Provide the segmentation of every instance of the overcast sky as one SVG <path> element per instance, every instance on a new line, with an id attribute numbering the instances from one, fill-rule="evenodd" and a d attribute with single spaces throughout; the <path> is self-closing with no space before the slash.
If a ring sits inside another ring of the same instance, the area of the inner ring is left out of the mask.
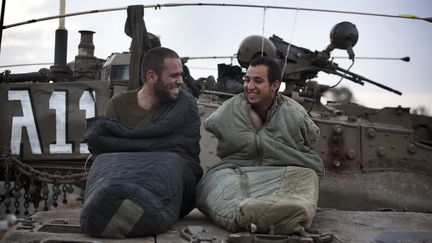
<path id="1" fill-rule="evenodd" d="M 353 22 L 359 30 L 359 40 L 353 50 L 357 57 L 399 57 L 410 56 L 411 62 L 388 60 L 369 60 L 357 59 L 351 71 L 402 92 L 402 97 L 367 83 L 363 87 L 345 79 L 339 86 L 348 86 L 354 93 L 357 103 L 376 108 L 391 106 L 416 107 L 425 106 L 432 115 L 432 57 L 432 23 L 420 20 L 390 18 L 345 14 L 287 10 L 216 7 L 177 7 L 179 8 L 145 9 L 144 18 L 148 31 L 160 36 L 162 45 L 174 49 L 182 56 L 229 56 L 235 54 L 241 41 L 249 35 L 264 35 L 268 37 L 274 34 L 295 45 L 312 50 L 323 50 L 329 43 L 329 33 L 334 25 L 343 21 Z M 52 63 L 54 58 L 54 38 L 59 20 L 50 20 L 21 26 L 4 30 L 0 58 L 0 66 L 27 63 Z M 128 51 L 131 39 L 123 33 L 127 13 L 123 11 L 119 11 L 66 18 L 66 28 L 68 32 L 68 61 L 72 61 L 77 54 L 79 39 L 79 30 L 91 30 L 96 32 L 94 36 L 95 54 L 98 58 L 107 58 L 111 53 Z M 224 1 L 230 3 L 267 5 L 377 13 L 390 15 L 411 14 L 421 17 L 432 17 L 432 0 L 365 0 L 359 1 L 313 0 L 291 1 L 283 1 Z M 7 25 L 35 18 L 58 15 L 59 0 L 7 0 L 4 24 Z M 70 13 L 98 9 L 114 8 L 137 4 L 162 4 L 182 1 L 124 1 L 106 0 L 102 1 L 74 0 L 66 2 L 66 12 Z M 230 59 L 220 60 L 209 61 L 197 60 L 187 62 L 195 78 L 217 75 L 216 65 L 221 62 L 230 63 Z M 0 73 L 7 69 L 15 73 L 36 71 L 40 68 L 50 65 L 0 68 Z M 321 74 L 315 79 L 320 83 L 331 85 L 337 83 L 339 77 Z M 347 59 L 337 59 L 339 66 L 346 69 L 351 64 Z M 333 56 L 346 56 L 346 51 L 334 51 Z M 202 2 L 225 2 L 215 0 Z M 237 64 L 235 59 L 232 64 Z"/>

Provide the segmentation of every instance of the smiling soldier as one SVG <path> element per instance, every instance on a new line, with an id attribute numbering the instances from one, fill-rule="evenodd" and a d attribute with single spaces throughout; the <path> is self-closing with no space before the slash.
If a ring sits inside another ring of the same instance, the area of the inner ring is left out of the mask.
<path id="1" fill-rule="evenodd" d="M 86 140 L 90 152 L 96 156 L 87 179 L 85 201 L 81 215 L 81 225 L 84 231 L 92 235 L 109 238 L 120 238 L 159 234 L 169 229 L 181 218 L 188 214 L 195 206 L 195 187 L 202 175 L 202 170 L 199 164 L 200 119 L 195 98 L 186 91 L 180 88 L 183 83 L 182 75 L 183 71 L 181 61 L 177 53 L 167 48 L 158 47 L 148 51 L 143 58 L 141 68 L 142 88 L 121 93 L 113 97 L 108 104 L 105 116 L 87 120 Z"/>
<path id="2" fill-rule="evenodd" d="M 277 63 L 268 57 L 258 57 L 251 61 L 244 77 L 244 92 L 228 100 L 205 121 L 205 128 L 218 138 L 217 155 L 222 159 L 216 166 L 210 169 L 197 186 L 197 207 L 220 226 L 232 232 L 238 232 L 248 230 L 254 233 L 285 234 L 301 233 L 311 225 L 317 206 L 319 186 L 319 178 L 324 172 L 324 164 L 311 147 L 319 135 L 319 130 L 301 105 L 293 100 L 278 93 L 280 82 L 280 71 Z"/>

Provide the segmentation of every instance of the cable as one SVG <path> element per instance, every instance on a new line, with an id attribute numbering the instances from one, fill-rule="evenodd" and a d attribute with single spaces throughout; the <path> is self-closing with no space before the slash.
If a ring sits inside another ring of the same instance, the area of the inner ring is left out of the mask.
<path id="1" fill-rule="evenodd" d="M 94 154 L 90 154 L 87 158 L 84 165 L 84 174 L 87 175 L 87 167 L 86 169 L 87 163 L 93 155 Z"/>
<path id="2" fill-rule="evenodd" d="M 261 8 L 280 9 L 302 11 L 322 12 L 333 13 L 337 13 L 358 15 L 362 15 L 380 17 L 399 18 L 403 19 L 418 20 L 423 20 L 428 22 L 432 22 L 432 18 L 428 17 L 424 18 L 409 14 L 404 14 L 394 15 L 373 13 L 361 12 L 348 11 L 338 10 L 324 9 L 302 8 L 298 7 L 278 6 L 264 5 L 242 4 L 216 3 L 167 3 L 163 4 L 143 5 L 143 8 L 153 8 L 156 10 L 160 10 L 162 6 L 163 8 L 176 7 L 187 7 L 196 6 L 200 7 L 204 6 L 213 7 L 232 7 L 255 8 Z M 78 12 L 70 13 L 62 15 L 57 15 L 36 19 L 32 19 L 25 21 L 7 25 L 3 25 L 3 30 L 6 29 L 22 25 L 29 24 L 59 18 L 90 14 L 124 10 L 127 10 L 127 7 L 120 7 L 118 8 L 114 8 L 100 9 Z"/>
<path id="3" fill-rule="evenodd" d="M 346 70 L 340 80 L 334 85 L 328 88 L 329 89 L 336 88 L 334 87 L 338 86 L 345 77 L 347 73 L 351 68 L 354 64 L 354 59 L 352 59 L 352 62 L 348 69 Z M 310 115 L 310 113 L 313 107 L 317 100 L 316 98 L 318 91 L 319 90 L 314 90 L 313 94 L 313 98 L 312 103 L 307 113 Z"/>
<path id="4" fill-rule="evenodd" d="M 341 82 L 345 77 L 347 73 L 353 65 L 354 63 L 354 59 L 352 59 L 352 63 L 349 67 L 344 73 L 340 80 L 334 85 L 328 88 L 329 89 L 333 88 L 340 84 Z"/>
<path id="5" fill-rule="evenodd" d="M 293 38 L 295 31 L 296 24 L 298 13 L 298 8 L 296 12 L 295 11 L 295 16 L 292 30 L 291 34 L 291 38 L 287 47 L 286 55 L 284 59 L 284 62 L 283 69 L 282 69 L 280 81 L 284 80 L 283 79 L 284 74 L 286 65 L 287 63 L 287 58 L 289 54 L 289 52 Z"/>
<path id="6" fill-rule="evenodd" d="M 264 52 L 264 42 L 265 36 L 264 38 L 265 34 L 265 24 L 266 12 L 267 8 L 265 8 L 267 7 L 263 8 L 263 19 L 262 34 L 261 49 L 261 57 L 263 56 Z"/>

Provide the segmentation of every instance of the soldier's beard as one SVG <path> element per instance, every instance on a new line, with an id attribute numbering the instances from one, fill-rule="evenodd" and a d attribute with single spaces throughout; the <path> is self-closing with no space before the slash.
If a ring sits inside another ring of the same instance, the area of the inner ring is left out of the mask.
<path id="1" fill-rule="evenodd" d="M 176 86 L 177 90 L 177 93 L 175 94 L 170 93 L 172 92 L 170 88 L 164 83 L 162 79 L 158 78 L 155 88 L 155 92 L 161 103 L 165 103 L 175 101 L 177 98 L 178 93 L 178 89 Z"/>

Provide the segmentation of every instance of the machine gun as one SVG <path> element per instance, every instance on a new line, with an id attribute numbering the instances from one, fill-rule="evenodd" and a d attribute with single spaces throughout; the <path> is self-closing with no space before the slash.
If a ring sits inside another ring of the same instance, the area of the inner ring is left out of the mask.
<path id="1" fill-rule="evenodd" d="M 320 70 L 329 74 L 334 74 L 358 84 L 362 85 L 366 82 L 397 94 L 401 96 L 402 93 L 389 87 L 366 78 L 341 67 L 330 59 L 330 52 L 336 48 L 347 50 L 350 59 L 354 61 L 354 53 L 352 49 L 358 39 L 358 32 L 355 26 L 348 22 L 341 22 L 333 27 L 330 34 L 331 43 L 325 50 L 313 52 L 305 48 L 299 47 L 284 41 L 283 39 L 275 35 L 269 38 L 276 48 L 276 57 L 283 71 L 283 79 L 287 86 L 285 93 L 289 93 L 293 91 L 301 91 L 306 85 L 306 81 L 315 77 Z M 320 85 L 320 94 L 331 87 L 325 85 Z"/>
<path id="2" fill-rule="evenodd" d="M 283 93 L 291 97 L 293 92 L 298 92 L 300 96 L 312 97 L 315 101 L 322 93 L 335 86 L 324 85 L 306 81 L 314 79 L 320 71 L 339 76 L 343 79 L 347 79 L 355 83 L 362 85 L 366 82 L 377 86 L 391 92 L 401 95 L 402 93 L 387 86 L 364 77 L 341 67 L 331 59 L 331 52 L 335 49 L 340 49 L 347 50 L 349 58 L 354 62 L 355 57 L 353 49 L 358 39 L 358 31 L 354 24 L 347 22 L 341 22 L 333 27 L 330 34 L 330 38 L 331 42 L 325 50 L 321 51 L 314 51 L 294 45 L 285 41 L 276 35 L 266 38 L 262 36 L 254 35 L 245 38 L 240 45 L 237 54 L 237 59 L 241 67 L 247 68 L 251 60 L 259 56 L 267 56 L 277 61 L 282 71 L 281 81 L 285 82 L 285 89 Z M 218 70 L 219 75 L 218 83 L 234 82 L 238 84 L 243 82 L 240 78 L 243 74 L 238 71 L 235 66 L 219 65 Z M 241 89 L 229 89 L 225 87 L 223 89 L 218 87 L 218 91 L 225 92 L 238 93 L 242 91 Z M 404 61 L 410 61 L 407 57 Z M 237 70 L 234 73 L 229 70 Z"/>

